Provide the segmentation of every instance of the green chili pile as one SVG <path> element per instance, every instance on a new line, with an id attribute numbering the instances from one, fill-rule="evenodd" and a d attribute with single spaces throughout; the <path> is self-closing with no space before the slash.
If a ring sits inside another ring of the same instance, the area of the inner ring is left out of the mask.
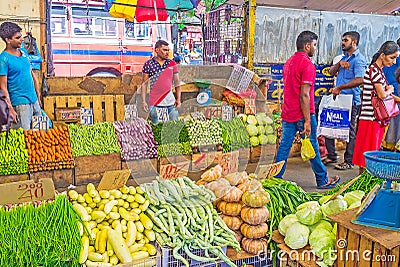
<path id="1" fill-rule="evenodd" d="M 24 136 L 24 132 L 22 128 L 18 129 L 19 130 L 10 129 L 9 134 L 6 141 L 6 132 L 0 133 L 0 175 L 21 174 L 28 172 L 28 150 L 27 150 Z"/>

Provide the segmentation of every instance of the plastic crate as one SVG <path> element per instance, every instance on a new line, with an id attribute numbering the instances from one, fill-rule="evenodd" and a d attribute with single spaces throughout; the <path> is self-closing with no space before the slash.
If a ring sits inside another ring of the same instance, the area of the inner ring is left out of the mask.
<path id="1" fill-rule="evenodd" d="M 273 266 L 272 262 L 272 258 L 271 253 L 267 253 L 267 254 L 254 255 L 254 256 L 247 258 L 233 261 L 234 264 L 239 267 L 247 265 L 246 266 L 252 265 L 250 266 L 254 267 L 271 267 Z M 230 267 L 224 261 L 222 264 L 222 267 Z"/>
<path id="2" fill-rule="evenodd" d="M 181 260 L 175 259 L 172 252 L 174 250 L 170 247 L 166 246 L 161 246 L 157 241 L 156 243 L 156 247 L 158 251 L 161 251 L 161 263 L 160 267 L 180 267 L 185 266 Z M 205 263 L 203 262 L 199 262 L 192 259 L 185 253 L 183 249 L 181 249 L 177 252 L 188 261 L 190 266 L 193 267 L 223 266 L 224 263 L 220 261 L 216 263 L 214 262 Z M 196 249 L 191 251 L 194 254 L 198 256 L 205 256 L 204 251 L 205 250 L 200 249 Z M 226 246 L 221 249 L 226 253 Z M 212 256 L 212 253 L 210 253 L 210 256 Z"/>

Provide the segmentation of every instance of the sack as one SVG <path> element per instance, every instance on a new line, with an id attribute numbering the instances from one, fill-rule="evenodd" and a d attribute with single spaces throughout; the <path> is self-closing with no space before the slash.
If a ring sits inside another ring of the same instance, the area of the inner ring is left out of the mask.
<path id="1" fill-rule="evenodd" d="M 335 139 L 341 139 L 349 142 L 349 137 L 351 116 L 353 95 L 337 95 L 334 99 L 334 95 L 323 95 L 319 108 L 318 123 L 317 132 L 317 136 L 321 135 L 327 137 Z"/>
<path id="2" fill-rule="evenodd" d="M 305 161 L 312 159 L 316 157 L 316 154 L 314 149 L 309 138 L 307 137 L 305 137 L 305 138 L 301 140 L 301 156 L 304 162 Z"/>
<path id="3" fill-rule="evenodd" d="M 10 110 L 6 100 L 6 98 L 2 90 L 0 90 L 0 132 L 4 131 L 3 130 L 3 126 L 6 125 L 6 139 L 5 143 L 7 143 L 8 136 L 12 119 L 11 118 L 10 114 Z"/>
<path id="4" fill-rule="evenodd" d="M 373 107 L 375 119 L 382 124 L 387 125 L 389 120 L 394 117 L 398 115 L 400 111 L 397 104 L 394 100 L 393 96 L 388 96 L 384 99 L 380 99 L 377 95 L 376 90 L 374 90 L 371 95 L 371 102 Z"/>

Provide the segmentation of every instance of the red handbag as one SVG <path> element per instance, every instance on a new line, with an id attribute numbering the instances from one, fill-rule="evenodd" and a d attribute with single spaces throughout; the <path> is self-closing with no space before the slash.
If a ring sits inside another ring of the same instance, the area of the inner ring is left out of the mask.
<path id="1" fill-rule="evenodd" d="M 380 99 L 377 95 L 376 90 L 373 90 L 371 97 L 372 107 L 373 105 L 374 115 L 376 120 L 382 123 L 387 124 L 388 120 L 398 115 L 400 112 L 399 108 L 393 97 L 394 96 L 389 95 L 384 99 Z"/>

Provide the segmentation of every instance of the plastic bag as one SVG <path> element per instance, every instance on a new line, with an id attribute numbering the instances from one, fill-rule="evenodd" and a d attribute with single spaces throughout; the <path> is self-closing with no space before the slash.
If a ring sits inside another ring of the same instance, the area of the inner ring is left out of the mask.
<path id="1" fill-rule="evenodd" d="M 316 157 L 316 154 L 309 138 L 307 137 L 305 137 L 305 138 L 301 140 L 302 145 L 301 148 L 301 156 L 304 162 L 305 161 L 312 159 Z"/>

